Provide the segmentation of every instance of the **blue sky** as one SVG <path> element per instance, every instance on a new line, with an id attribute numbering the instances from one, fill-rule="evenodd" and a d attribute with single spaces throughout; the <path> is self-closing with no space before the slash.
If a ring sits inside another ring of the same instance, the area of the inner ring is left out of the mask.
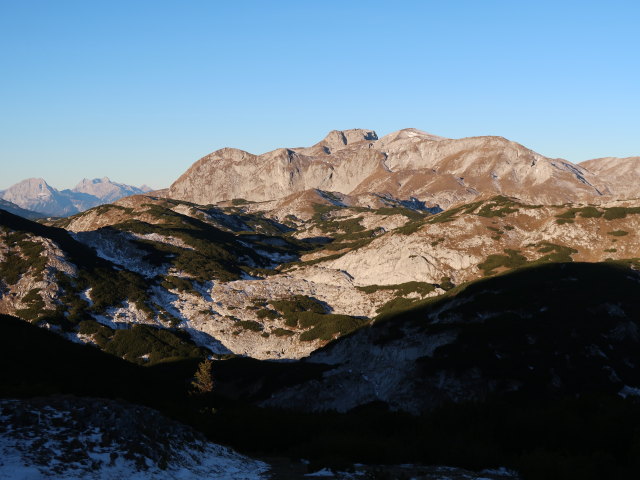
<path id="1" fill-rule="evenodd" d="M 259 153 L 283 146 L 302 146 L 317 143 L 330 129 L 371 128 L 381 135 L 410 126 L 448 137 L 502 135 L 544 154 L 577 162 L 595 157 L 640 155 L 640 7 L 637 2 L 575 2 L 453 1 L 449 2 L 305 1 L 67 1 L 0 0 L 0 190 L 26 177 L 42 177 L 58 188 L 71 187 L 82 178 L 109 176 L 116 181 L 165 188 L 201 156 L 228 145 Z"/>

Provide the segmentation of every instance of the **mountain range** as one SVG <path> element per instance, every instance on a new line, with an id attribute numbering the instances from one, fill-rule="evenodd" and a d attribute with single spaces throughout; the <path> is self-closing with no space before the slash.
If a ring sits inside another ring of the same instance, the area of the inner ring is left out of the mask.
<path id="1" fill-rule="evenodd" d="M 0 199 L 12 203 L 20 208 L 41 214 L 40 216 L 68 216 L 102 204 L 112 202 L 126 196 L 145 193 L 153 190 L 145 185 L 140 188 L 113 182 L 108 177 L 98 179 L 84 179 L 73 188 L 60 191 L 50 186 L 42 178 L 32 178 L 24 180 L 0 192 Z"/>
<path id="2" fill-rule="evenodd" d="M 308 148 L 282 148 L 260 155 L 254 155 L 238 149 L 226 148 L 214 152 L 200 159 L 170 186 L 168 197 L 204 204 L 240 198 L 257 202 L 279 199 L 312 189 L 329 191 L 348 196 L 351 204 L 369 206 L 380 203 L 379 196 L 383 195 L 405 200 L 412 198 L 445 209 L 456 203 L 468 202 L 481 195 L 498 195 L 515 196 L 530 203 L 600 202 L 615 199 L 637 198 L 640 194 L 640 188 L 629 179 L 638 174 L 638 158 L 619 159 L 611 158 L 591 160 L 577 165 L 565 160 L 547 158 L 519 144 L 500 137 L 443 138 L 414 129 L 401 130 L 379 138 L 373 130 L 332 131 L 320 142 Z"/>
<path id="3" fill-rule="evenodd" d="M 225 148 L 198 161 L 165 192 L 166 196 L 133 195 L 60 219 L 31 224 L 3 213 L 2 259 L 4 292 L 0 300 L 0 313 L 21 315 L 34 320 L 43 315 L 75 338 L 88 341 L 83 321 L 114 331 L 140 323 L 161 328 L 172 326 L 191 332 L 193 344 L 221 355 L 231 353 L 260 358 L 301 358 L 334 339 L 372 322 L 381 312 L 443 294 L 449 287 L 531 265 L 553 262 L 635 262 L 639 255 L 640 199 L 633 198 L 632 179 L 640 158 L 591 160 L 583 168 L 561 160 L 551 160 L 497 136 L 450 140 L 409 128 L 380 138 L 371 130 L 334 131 L 313 147 L 278 150 L 258 157 Z M 81 182 L 74 194 L 112 199 L 132 190 L 104 179 Z M 69 198 L 40 180 L 26 181 L 4 192 L 4 196 L 18 201 L 21 190 L 42 192 L 43 202 Z M 300 322 L 298 312 L 311 312 Z"/>
<path id="4" fill-rule="evenodd" d="M 35 387 L 25 387 L 20 375 L 11 378 L 11 392 L 54 391 L 121 398 L 144 404 L 202 430 L 210 439 L 258 454 L 312 459 L 314 465 L 393 462 L 443 463 L 473 470 L 494 469 L 478 478 L 515 478 L 511 469 L 523 473 L 523 478 L 574 478 L 628 478 L 638 467 L 634 450 L 640 439 L 629 418 L 640 418 L 639 331 L 637 300 L 640 290 L 640 157 L 594 159 L 579 164 L 548 158 L 502 137 L 443 138 L 410 128 L 379 138 L 372 130 L 333 131 L 312 147 L 283 148 L 257 156 L 227 147 L 198 160 L 166 190 L 144 194 L 106 179 L 81 182 L 72 193 L 59 192 L 40 180 L 28 180 L 3 192 L 3 199 L 40 212 L 45 205 L 58 205 L 59 218 L 31 219 L 0 206 L 0 312 L 41 327 L 58 335 L 70 351 L 88 345 L 99 370 L 115 368 L 123 373 L 78 383 L 63 376 L 69 367 L 52 368 L 49 382 L 37 366 L 30 370 Z M 212 358 L 213 393 L 186 392 L 197 364 Z M 104 203 L 72 214 L 81 207 L 89 196 Z M 13 317 L 2 317 L 6 325 L 20 325 Z M 22 346 L 14 354 L 32 357 Z"/>

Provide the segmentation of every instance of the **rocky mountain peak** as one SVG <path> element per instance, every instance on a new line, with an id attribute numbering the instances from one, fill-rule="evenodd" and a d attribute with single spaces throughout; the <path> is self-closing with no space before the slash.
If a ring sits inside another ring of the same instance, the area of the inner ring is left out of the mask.
<path id="1" fill-rule="evenodd" d="M 13 191 L 26 191 L 43 192 L 52 189 L 43 178 L 35 178 L 35 177 L 26 179 L 10 187 L 6 192 Z"/>
<path id="2" fill-rule="evenodd" d="M 313 147 L 320 146 L 324 147 L 326 153 L 330 153 L 343 148 L 348 145 L 363 141 L 375 141 L 379 139 L 375 131 L 362 129 L 349 129 L 347 130 L 333 130 L 329 132 L 323 140 Z"/>
<path id="3" fill-rule="evenodd" d="M 106 177 L 90 179 L 86 178 L 82 179 L 76 186 L 74 189 L 75 190 L 82 188 L 82 186 L 87 185 L 92 185 L 104 183 L 111 183 L 110 178 L 105 176 Z"/>
<path id="4" fill-rule="evenodd" d="M 83 179 L 71 192 L 87 194 L 97 198 L 92 202 L 96 204 L 105 203 L 109 203 L 126 196 L 144 193 L 141 188 L 110 181 L 109 177 L 101 177 L 103 178 Z M 88 205 L 88 208 L 96 205 Z M 86 208 L 83 207 L 78 209 L 82 210 Z"/>
<path id="5" fill-rule="evenodd" d="M 41 178 L 29 178 L 11 186 L 2 193 L 2 198 L 17 205 L 22 208 L 50 214 L 53 212 L 46 209 L 46 204 L 58 201 L 59 192 L 53 188 L 49 186 L 45 180 Z M 69 207 L 65 204 L 63 208 Z"/>
<path id="6" fill-rule="evenodd" d="M 569 202 L 589 202 L 619 198 L 637 198 L 640 194 L 634 182 L 625 183 L 617 162 L 611 174 L 595 171 L 595 165 L 576 165 L 566 160 L 549 158 L 535 152 L 518 143 L 499 136 L 482 136 L 453 139 L 441 137 L 413 128 L 407 128 L 387 135 L 379 139 L 375 131 L 366 129 L 334 130 L 314 146 L 289 149 L 281 148 L 259 155 L 252 155 L 237 149 L 222 149 L 200 159 L 170 187 L 168 197 L 196 203 L 207 204 L 239 198 L 258 202 L 277 200 L 308 189 L 318 189 L 348 195 L 389 195 L 401 200 L 415 199 L 444 209 L 458 202 L 466 202 L 482 195 L 508 195 L 535 203 L 550 204 Z M 638 162 L 627 162 L 633 172 Z"/>

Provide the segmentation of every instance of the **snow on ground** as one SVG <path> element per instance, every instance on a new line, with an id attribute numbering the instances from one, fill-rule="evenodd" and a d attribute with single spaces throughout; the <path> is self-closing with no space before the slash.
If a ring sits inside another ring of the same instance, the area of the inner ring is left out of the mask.
<path id="1" fill-rule="evenodd" d="M 640 397 L 640 388 L 639 388 L 626 385 L 618 392 L 618 395 L 622 397 L 622 398 L 633 397 Z"/>
<path id="2" fill-rule="evenodd" d="M 86 302 L 89 306 L 89 307 L 93 306 L 93 300 L 92 300 L 90 295 L 91 295 L 92 288 L 89 288 L 79 294 L 79 297 Z"/>
<path id="3" fill-rule="evenodd" d="M 74 239 L 94 249 L 99 257 L 123 268 L 140 274 L 147 278 L 152 278 L 158 275 L 165 275 L 169 267 L 167 265 L 157 266 L 151 264 L 145 260 L 146 252 L 138 248 L 133 241 L 138 240 L 135 236 L 128 232 L 102 231 L 88 232 L 70 233 Z"/>
<path id="4" fill-rule="evenodd" d="M 318 471 L 311 473 L 305 475 L 305 476 L 310 477 L 334 477 L 334 475 L 331 470 L 325 468 Z"/>
<path id="5" fill-rule="evenodd" d="M 298 256 L 293 254 L 286 254 L 275 252 L 268 252 L 264 250 L 260 249 L 253 249 L 256 253 L 272 261 L 272 267 L 279 265 L 279 264 L 298 260 Z"/>
<path id="6" fill-rule="evenodd" d="M 65 397 L 52 397 L 40 399 L 0 401 L 0 478 L 8 480 L 82 479 L 95 480 L 176 480 L 206 479 L 227 480 L 259 480 L 265 478 L 268 467 L 265 463 L 243 456 L 230 449 L 210 442 L 193 430 L 163 417 L 156 411 L 130 404 L 105 400 Z"/>
<path id="7" fill-rule="evenodd" d="M 177 247 L 186 249 L 191 250 L 195 250 L 194 248 L 186 243 L 181 239 L 175 237 L 153 233 L 143 234 L 131 233 L 134 238 L 162 243 L 172 245 Z"/>
<path id="8" fill-rule="evenodd" d="M 145 324 L 154 323 L 156 322 L 149 321 L 146 312 L 140 310 L 133 302 L 125 301 L 118 307 L 110 307 L 106 310 L 104 315 L 93 314 L 93 318 L 98 322 L 113 329 L 118 329 L 129 328 L 134 324 Z"/>

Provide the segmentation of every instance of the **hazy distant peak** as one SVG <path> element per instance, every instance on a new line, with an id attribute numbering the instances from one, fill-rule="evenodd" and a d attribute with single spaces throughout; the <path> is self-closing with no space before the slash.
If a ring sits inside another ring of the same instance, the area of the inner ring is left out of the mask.
<path id="1" fill-rule="evenodd" d="M 29 178 L 13 185 L 7 189 L 2 193 L 2 198 L 24 209 L 43 213 L 49 215 L 63 215 L 76 213 L 77 209 L 73 205 L 71 201 L 54 188 L 48 185 L 44 179 L 40 178 Z"/>
<path id="2" fill-rule="evenodd" d="M 0 198 L 13 203 L 20 208 L 55 216 L 64 216 L 74 214 L 101 204 L 113 202 L 126 196 L 144 193 L 152 190 L 149 186 L 144 190 L 140 188 L 114 182 L 107 177 L 91 179 L 84 178 L 71 190 L 67 189 L 60 191 L 48 185 L 43 178 L 30 178 L 22 181 L 0 192 Z"/>
<path id="3" fill-rule="evenodd" d="M 137 187 L 111 181 L 107 176 L 102 178 L 97 178 L 90 180 L 84 179 L 71 191 L 78 193 L 90 194 L 96 197 L 101 201 L 98 203 L 109 203 L 126 196 L 143 193 L 143 190 Z"/>
<path id="4" fill-rule="evenodd" d="M 49 186 L 46 181 L 42 178 L 33 177 L 24 180 L 14 185 L 37 186 L 44 186 L 49 187 Z"/>
<path id="5" fill-rule="evenodd" d="M 27 192 L 31 192 L 35 194 L 55 190 L 47 184 L 45 180 L 41 178 L 34 178 L 36 177 L 26 179 L 13 185 L 4 191 L 4 194 L 7 195 L 17 194 L 19 195 Z M 10 199 L 5 196 L 5 199 L 10 200 Z"/>
<path id="6" fill-rule="evenodd" d="M 92 179 L 84 178 L 71 190 L 76 191 L 84 191 L 83 189 L 87 188 L 91 188 L 92 185 L 99 185 L 103 184 L 110 185 L 121 185 L 110 181 L 109 177 L 103 177 L 101 178 L 96 178 Z"/>

